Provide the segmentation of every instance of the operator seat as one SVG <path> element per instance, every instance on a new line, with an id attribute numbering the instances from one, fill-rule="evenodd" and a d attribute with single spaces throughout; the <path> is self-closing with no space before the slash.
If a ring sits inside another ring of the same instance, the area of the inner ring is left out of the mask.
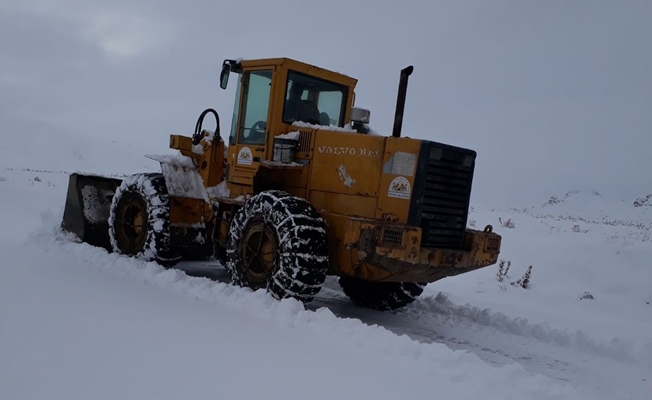
<path id="1" fill-rule="evenodd" d="M 295 117 L 297 108 L 299 102 L 301 102 L 301 97 L 305 88 L 303 84 L 297 82 L 293 82 L 291 87 L 289 91 L 288 97 L 285 102 L 283 119 L 286 121 L 290 121 Z"/>
<path id="2" fill-rule="evenodd" d="M 315 102 L 308 100 L 301 100 L 297 105 L 295 116 L 295 121 L 300 121 L 312 124 L 319 125 L 320 123 L 320 113 L 318 107 Z"/>
<path id="3" fill-rule="evenodd" d="M 319 116 L 320 121 L 320 125 L 325 126 L 330 126 L 331 124 L 331 122 L 329 114 L 325 112 L 321 112 Z"/>

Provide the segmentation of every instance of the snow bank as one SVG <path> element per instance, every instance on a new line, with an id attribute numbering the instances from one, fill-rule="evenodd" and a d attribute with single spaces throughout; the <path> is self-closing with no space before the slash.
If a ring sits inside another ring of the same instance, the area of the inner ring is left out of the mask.
<path id="1" fill-rule="evenodd" d="M 617 200 L 606 198 L 596 191 L 582 191 L 574 190 L 561 195 L 553 195 L 539 207 L 532 207 L 529 211 L 534 214 L 561 215 L 570 215 L 577 217 L 596 219 L 616 219 L 641 220 L 652 215 L 645 207 L 637 208 L 644 204 L 645 198 L 633 200 Z"/>
<path id="2" fill-rule="evenodd" d="M 646 196 L 641 198 L 637 198 L 633 203 L 634 208 L 635 207 L 652 207 L 652 194 L 650 194 Z"/>
<path id="3" fill-rule="evenodd" d="M 558 344 L 635 362 L 652 363 L 652 341 L 648 333 L 652 330 L 650 314 L 652 271 L 647 267 L 652 249 L 651 231 L 652 225 L 642 214 L 628 216 L 633 219 L 585 218 L 574 213 L 560 214 L 539 213 L 538 208 L 520 210 L 473 210 L 468 221 L 478 227 L 492 223 L 495 231 L 503 237 L 500 259 L 513 261 L 508 276 L 502 286 L 497 279 L 498 266 L 487 267 L 457 278 L 444 279 L 426 287 L 426 292 L 436 295 L 442 291 L 453 303 L 468 303 L 471 308 L 458 310 L 477 316 L 487 316 L 485 310 L 501 311 L 498 315 L 491 314 L 495 324 L 506 324 L 520 331 L 538 335 L 543 340 L 550 340 Z M 508 284 L 520 279 L 529 265 L 533 266 L 531 284 L 527 290 Z M 630 210 L 605 209 L 606 215 L 627 214 Z M 515 228 L 502 227 L 500 221 L 511 220 Z M 585 209 L 587 213 L 599 217 L 599 209 Z M 582 299 L 585 292 L 592 294 L 593 299 Z M 524 326 L 520 325 L 525 319 L 529 322 Z M 500 314 L 510 317 L 505 320 Z"/>
<path id="4" fill-rule="evenodd" d="M 158 170 L 158 164 L 141 156 L 144 151 L 151 151 L 149 143 L 135 142 L 137 144 L 121 142 L 109 137 L 101 137 L 68 131 L 52 124 L 36 120 L 31 120 L 5 116 L 0 111 L 0 132 L 2 132 L 3 143 L 0 147 L 0 169 L 8 168 L 19 169 L 46 170 L 50 172 L 73 172 L 121 175 L 142 172 L 153 172 Z M 161 148 L 168 140 L 168 136 L 161 135 Z"/>
<path id="5" fill-rule="evenodd" d="M 340 355 L 344 350 L 348 356 L 337 366 L 333 365 L 328 368 L 335 371 L 362 358 L 369 363 L 364 370 L 356 371 L 356 380 L 364 381 L 367 374 L 383 376 L 378 368 L 392 368 L 392 374 L 409 374 L 415 382 L 387 381 L 379 380 L 374 387 L 364 388 L 375 398 L 395 398 L 391 388 L 400 388 L 404 394 L 412 393 L 420 397 L 437 392 L 438 396 L 473 399 L 481 397 L 487 399 L 542 399 L 583 398 L 581 394 L 566 385 L 556 383 L 542 376 L 532 376 L 516 363 L 498 368 L 490 367 L 473 354 L 451 350 L 444 345 L 419 343 L 404 336 L 398 336 L 381 327 L 365 325 L 359 320 L 338 318 L 326 308 L 311 311 L 305 310 L 301 303 L 293 300 L 276 301 L 264 291 L 253 291 L 202 278 L 190 277 L 178 270 L 167 270 L 154 263 L 146 263 L 112 254 L 85 244 L 77 244 L 65 235 L 56 233 L 58 217 L 50 213 L 46 229 L 31 235 L 29 241 L 42 250 L 52 262 L 51 268 L 63 263 L 79 264 L 101 272 L 122 275 L 138 281 L 145 285 L 158 287 L 192 298 L 214 303 L 218 310 L 225 306 L 243 318 L 253 317 L 264 322 L 261 331 L 269 331 L 268 345 L 275 346 L 277 329 L 286 330 L 315 344 L 311 350 L 321 357 L 334 352 Z M 302 392 L 309 391 L 314 398 L 327 398 L 334 395 L 323 387 L 319 389 L 303 387 L 300 382 L 291 382 L 295 389 L 289 397 L 303 398 Z M 305 370 L 305 365 L 286 365 L 281 361 L 277 368 L 287 369 L 290 377 L 296 369 Z M 231 342 L 229 346 L 240 347 L 247 343 L 248 334 L 241 337 L 243 343 Z M 267 390 L 261 387 L 261 395 Z"/>
<path id="6" fill-rule="evenodd" d="M 282 134 L 275 137 L 275 138 L 282 139 L 294 140 L 298 140 L 300 136 L 300 132 L 298 131 L 294 131 L 283 134 Z"/>
<path id="7" fill-rule="evenodd" d="M 216 185 L 217 186 L 207 188 L 208 193 L 211 198 L 228 198 L 230 195 L 230 191 L 227 186 L 227 181 L 225 180 Z"/>
<path id="8" fill-rule="evenodd" d="M 317 129 L 321 129 L 338 132 L 357 133 L 357 131 L 350 126 L 346 124 L 343 128 L 335 125 L 328 125 L 330 126 L 322 125 L 312 124 L 301 121 L 296 121 L 292 123 L 292 126 L 303 128 Z"/>
<path id="9" fill-rule="evenodd" d="M 532 337 L 539 341 L 570 349 L 575 349 L 625 362 L 642 362 L 652 367 L 652 348 L 634 346 L 631 342 L 618 338 L 614 338 L 605 343 L 598 341 L 589 334 L 580 330 L 564 330 L 551 328 L 548 324 L 530 322 L 526 317 L 511 317 L 503 313 L 493 311 L 488 308 L 475 307 L 468 304 L 458 305 L 449 300 L 442 292 L 434 297 L 424 297 L 417 300 L 413 308 L 424 312 L 451 315 L 468 319 L 478 324 L 495 328 L 503 332 L 516 335 Z"/>

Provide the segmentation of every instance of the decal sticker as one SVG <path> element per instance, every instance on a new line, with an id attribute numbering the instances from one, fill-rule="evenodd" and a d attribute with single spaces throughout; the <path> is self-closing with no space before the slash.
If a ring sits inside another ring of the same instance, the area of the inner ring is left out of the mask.
<path id="1" fill-rule="evenodd" d="M 375 150 L 364 148 L 345 147 L 323 146 L 318 146 L 317 149 L 320 154 L 346 155 L 350 156 L 365 157 L 380 158 L 381 155 L 379 150 Z"/>
<path id="2" fill-rule="evenodd" d="M 344 165 L 340 165 L 337 170 L 339 174 L 340 178 L 340 179 L 344 184 L 345 186 L 350 188 L 357 181 L 354 179 L 349 175 L 347 173 L 346 169 Z"/>
<path id="3" fill-rule="evenodd" d="M 238 154 L 237 163 L 240 164 L 247 165 L 251 165 L 252 163 L 253 158 L 251 150 L 247 147 L 243 147 L 239 152 Z"/>
<path id="4" fill-rule="evenodd" d="M 410 199 L 410 182 L 404 177 L 400 176 L 393 179 L 389 186 L 388 195 L 390 197 L 405 199 Z"/>

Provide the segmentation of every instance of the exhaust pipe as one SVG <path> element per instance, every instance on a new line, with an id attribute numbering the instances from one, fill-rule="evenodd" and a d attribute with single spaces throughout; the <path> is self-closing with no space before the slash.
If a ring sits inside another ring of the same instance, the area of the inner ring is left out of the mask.
<path id="1" fill-rule="evenodd" d="M 409 66 L 401 70 L 399 86 L 393 130 L 392 137 L 400 137 L 401 133 L 403 118 L 407 90 L 408 80 L 413 71 L 413 66 Z"/>

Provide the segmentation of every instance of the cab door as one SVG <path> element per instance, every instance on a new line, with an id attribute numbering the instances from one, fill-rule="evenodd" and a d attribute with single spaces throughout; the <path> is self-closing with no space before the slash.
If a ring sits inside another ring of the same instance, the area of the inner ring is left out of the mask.
<path id="1" fill-rule="evenodd" d="M 240 98 L 239 114 L 234 116 L 234 122 L 238 121 L 232 128 L 230 140 L 230 147 L 235 147 L 235 151 L 229 151 L 229 162 L 231 166 L 229 176 L 229 182 L 238 186 L 236 195 L 253 192 L 253 178 L 259 166 L 260 161 L 264 160 L 266 141 L 269 131 L 271 116 L 270 110 L 271 96 L 273 92 L 273 82 L 274 68 L 263 68 L 244 71 L 240 79 L 238 91 Z"/>

